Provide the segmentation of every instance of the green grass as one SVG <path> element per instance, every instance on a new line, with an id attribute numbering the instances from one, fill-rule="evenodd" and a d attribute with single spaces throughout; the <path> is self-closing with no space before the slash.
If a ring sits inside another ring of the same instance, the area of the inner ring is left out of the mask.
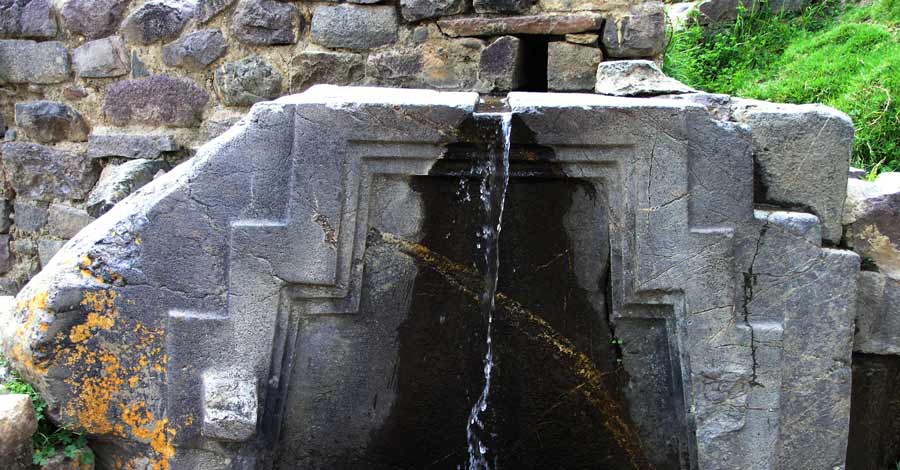
<path id="1" fill-rule="evenodd" d="M 10 379 L 0 385 L 0 394 L 5 393 L 24 394 L 30 397 L 35 410 L 38 423 L 38 429 L 32 437 L 34 451 L 33 460 L 34 465 L 43 465 L 55 456 L 59 448 L 68 459 L 77 460 L 87 464 L 93 463 L 94 455 L 87 447 L 86 439 L 83 435 L 62 427 L 57 426 L 48 420 L 46 414 L 47 404 L 32 385 L 25 382 L 17 373 L 13 372 Z M 0 366 L 8 367 L 8 362 L 0 354 Z"/>
<path id="2" fill-rule="evenodd" d="M 736 22 L 703 28 L 696 24 L 673 34 L 663 68 L 670 75 L 700 90 L 773 101 L 796 103 L 824 103 L 846 112 L 856 124 L 853 164 L 872 172 L 900 170 L 900 41 L 897 36 L 900 25 L 900 0 L 877 0 L 871 5 L 840 4 L 834 0 L 825 0 L 814 4 L 798 15 L 771 14 L 765 7 L 745 12 Z"/>

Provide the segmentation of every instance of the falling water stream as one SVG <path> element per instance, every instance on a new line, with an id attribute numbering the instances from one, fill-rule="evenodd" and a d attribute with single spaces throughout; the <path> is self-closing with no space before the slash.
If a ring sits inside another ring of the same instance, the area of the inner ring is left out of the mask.
<path id="1" fill-rule="evenodd" d="M 483 247 L 485 265 L 482 291 L 480 301 L 480 311 L 486 322 L 486 349 L 483 366 L 484 383 L 480 396 L 472 406 L 467 424 L 468 462 L 467 470 L 491 470 L 487 455 L 488 449 L 483 437 L 487 431 L 482 415 L 488 408 L 488 404 L 494 360 L 492 338 L 492 327 L 499 268 L 499 239 L 509 176 L 509 162 L 511 119 L 511 113 L 475 113 L 476 124 L 491 126 L 496 134 L 487 139 L 488 155 L 476 168 L 477 176 L 480 176 L 480 198 L 484 207 L 486 220 L 479 238 Z"/>

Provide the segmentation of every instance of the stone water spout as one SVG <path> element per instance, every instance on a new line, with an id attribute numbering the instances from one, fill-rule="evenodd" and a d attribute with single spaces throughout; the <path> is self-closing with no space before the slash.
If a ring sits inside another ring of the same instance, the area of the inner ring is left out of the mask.
<path id="1" fill-rule="evenodd" d="M 74 238 L 20 293 L 13 311 L 0 313 L 1 350 L 47 398 L 54 419 L 87 432 L 104 468 L 207 469 L 543 469 L 760 469 L 831 468 L 842 465 L 849 412 L 845 406 L 858 256 L 822 246 L 822 220 L 813 214 L 761 208 L 754 199 L 755 146 L 763 131 L 742 126 L 688 99 L 635 99 L 576 94 L 509 93 L 500 109 L 480 110 L 478 94 L 321 86 L 300 94 L 257 105 L 241 121 L 186 162 L 117 205 Z M 797 448 L 795 440 L 814 424 L 820 436 Z M 754 115 L 764 105 L 742 102 L 739 116 Z"/>

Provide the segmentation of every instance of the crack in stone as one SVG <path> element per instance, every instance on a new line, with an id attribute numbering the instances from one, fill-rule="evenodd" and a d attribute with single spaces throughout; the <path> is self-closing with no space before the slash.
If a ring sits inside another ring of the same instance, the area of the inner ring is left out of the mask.
<path id="1" fill-rule="evenodd" d="M 743 291 L 743 322 L 750 332 L 750 340 L 752 367 L 750 386 L 764 386 L 758 382 L 758 368 L 757 345 L 755 334 L 755 330 L 750 319 L 749 303 L 753 300 L 754 292 L 754 287 L 757 275 L 754 272 L 754 266 L 758 257 L 763 240 L 769 228 L 770 221 L 766 218 L 761 228 L 749 266 L 746 272 L 743 273 L 744 280 Z"/>

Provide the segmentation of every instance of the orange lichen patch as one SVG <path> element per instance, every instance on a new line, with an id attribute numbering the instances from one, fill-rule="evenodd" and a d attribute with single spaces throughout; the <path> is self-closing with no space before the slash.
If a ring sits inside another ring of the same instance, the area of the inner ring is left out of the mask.
<path id="1" fill-rule="evenodd" d="M 85 322 L 72 328 L 69 337 L 73 343 L 79 343 L 90 339 L 96 330 L 110 330 L 115 325 L 115 321 L 118 316 L 119 312 L 115 305 L 115 301 L 118 294 L 112 290 L 98 290 L 100 291 L 84 292 L 81 304 L 86 306 L 91 310 L 88 314 Z"/>
<path id="2" fill-rule="evenodd" d="M 175 449 L 172 441 L 176 435 L 176 431 L 168 426 L 168 418 L 157 421 L 150 441 L 151 447 L 160 457 L 152 466 L 153 470 L 170 470 L 170 460 L 175 454 Z"/>
<path id="3" fill-rule="evenodd" d="M 138 439 L 145 440 L 151 439 L 154 431 L 146 427 L 154 422 L 154 414 L 147 409 L 145 402 L 137 402 L 130 406 L 120 405 L 122 409 L 121 418 L 126 425 L 130 426 L 131 434 Z"/>
<path id="4" fill-rule="evenodd" d="M 67 414 L 75 416 L 81 426 L 90 433 L 103 434 L 109 434 L 114 428 L 109 419 L 108 414 L 113 397 L 120 389 L 124 381 L 122 377 L 122 369 L 119 359 L 109 351 L 101 350 L 91 354 L 96 354 L 102 369 L 98 375 L 83 375 L 77 379 L 66 379 L 67 383 L 80 392 L 66 407 Z"/>
<path id="5" fill-rule="evenodd" d="M 140 381 L 140 377 L 138 375 L 134 375 L 129 378 L 128 381 L 129 386 L 132 390 L 136 388 Z"/>

